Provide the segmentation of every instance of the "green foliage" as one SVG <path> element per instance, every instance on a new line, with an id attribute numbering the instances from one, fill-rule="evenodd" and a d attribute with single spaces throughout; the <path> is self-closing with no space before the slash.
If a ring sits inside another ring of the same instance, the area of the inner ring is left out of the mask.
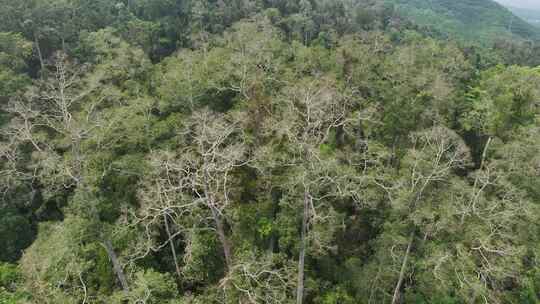
<path id="1" fill-rule="evenodd" d="M 7 67 L 15 71 L 22 71 L 26 66 L 25 60 L 28 59 L 31 54 L 32 50 L 32 46 L 30 42 L 24 39 L 20 33 L 16 33 L 2 32 L 0 35 L 0 65 Z"/>
<path id="2" fill-rule="evenodd" d="M 1 287 L 0 288 L 0 304 L 16 304 L 25 303 L 28 298 L 26 294 L 22 293 L 12 293 L 7 291 Z"/>
<path id="3" fill-rule="evenodd" d="M 189 233 L 186 246 L 185 263 L 183 272 L 185 281 L 192 284 L 209 283 L 215 283 L 221 276 L 221 270 L 223 266 L 223 262 L 222 258 L 219 254 L 219 244 L 215 235 L 207 232 L 200 232 L 194 231 Z"/>
<path id="4" fill-rule="evenodd" d="M 355 302 L 354 298 L 349 295 L 342 289 L 338 287 L 336 290 L 325 294 L 321 302 L 323 304 L 350 304 L 355 303 Z"/>
<path id="5" fill-rule="evenodd" d="M 468 100 L 471 108 L 467 113 L 463 121 L 466 130 L 474 130 L 482 134 L 492 136 L 497 136 L 504 139 L 508 134 L 518 127 L 535 123 L 535 118 L 538 112 L 535 104 L 539 94 L 537 89 L 540 78 L 539 70 L 522 67 L 512 66 L 507 68 L 500 66 L 482 73 L 478 86 L 471 89 L 468 95 Z"/>
<path id="6" fill-rule="evenodd" d="M 33 240 L 34 230 L 31 222 L 29 218 L 23 214 L 19 213 L 15 210 L 6 208 L 2 208 L 0 212 L 0 238 L 3 244 L 3 249 L 0 253 L 0 261 L 13 262 L 20 258 L 23 249 L 30 245 Z"/>
<path id="7" fill-rule="evenodd" d="M 398 303 L 537 303 L 540 289 L 540 208 L 539 69 L 532 67 L 540 56 L 533 40 L 539 33 L 515 19 L 511 27 L 506 23 L 513 15 L 486 0 L 427 1 L 263 0 L 213 1 L 207 0 L 72 0 L 0 1 L 0 181 L 0 260 L 14 264 L 0 264 L 0 304 L 155 303 L 183 304 L 244 303 L 281 304 L 297 303 L 297 289 L 303 292 L 302 304 L 392 303 L 395 291 Z"/>
<path id="8" fill-rule="evenodd" d="M 272 222 L 270 222 L 270 220 L 264 217 L 258 221 L 258 231 L 262 238 L 263 237 L 264 238 L 270 236 L 274 229 Z"/>
<path id="9" fill-rule="evenodd" d="M 29 59 L 32 51 L 32 46 L 30 42 L 24 39 L 20 33 L 0 32 L 0 102 L 5 102 L 4 100 L 9 96 L 11 96 L 28 84 L 29 80 L 27 75 L 23 74 L 27 67 L 26 61 Z"/>
<path id="10" fill-rule="evenodd" d="M 22 303 L 28 299 L 28 294 L 22 290 L 20 285 L 22 280 L 22 277 L 16 265 L 4 263 L 0 263 L 0 304 L 13 304 Z"/>
<path id="11" fill-rule="evenodd" d="M 178 297 L 174 280 L 170 274 L 163 274 L 150 269 L 149 269 L 135 273 L 133 288 L 127 295 L 118 295 L 118 298 L 113 300 L 111 303 L 123 303 L 127 301 L 130 303 L 135 303 L 143 301 L 149 304 L 176 303 L 172 300 Z"/>
<path id="12" fill-rule="evenodd" d="M 13 289 L 13 288 L 16 284 L 20 282 L 21 278 L 21 276 L 18 269 L 16 265 L 13 264 L 3 263 L 1 264 L 0 265 L 0 287 L 2 287 L 6 289 Z"/>

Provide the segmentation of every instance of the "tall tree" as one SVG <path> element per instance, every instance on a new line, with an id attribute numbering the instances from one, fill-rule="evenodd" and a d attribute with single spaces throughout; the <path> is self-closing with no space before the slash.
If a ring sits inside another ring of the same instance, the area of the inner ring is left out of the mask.
<path id="1" fill-rule="evenodd" d="M 246 148 L 243 142 L 242 131 L 239 127 L 237 118 L 210 112 L 209 109 L 194 113 L 193 117 L 187 122 L 180 143 L 181 147 L 177 152 L 157 153 L 151 162 L 156 171 L 155 179 L 146 181 L 145 190 L 141 194 L 144 202 L 150 203 L 145 216 L 151 220 L 156 217 L 155 213 L 159 211 L 159 218 L 173 212 L 180 214 L 188 213 L 199 217 L 202 222 L 209 214 L 221 245 L 227 270 L 231 270 L 234 261 L 232 244 L 228 236 L 226 214 L 232 203 L 231 199 L 233 187 L 230 183 L 234 181 L 234 170 L 246 163 Z M 196 210 L 204 206 L 206 212 L 197 214 Z M 158 201 L 154 201 L 154 197 L 159 197 Z"/>
<path id="2" fill-rule="evenodd" d="M 320 220 L 324 221 L 325 216 L 318 215 L 317 208 L 326 209 L 325 198 L 328 194 L 320 190 L 334 182 L 325 167 L 321 154 L 321 148 L 328 143 L 334 130 L 345 123 L 350 103 L 349 97 L 339 92 L 339 85 L 330 79 L 324 79 L 318 80 L 307 78 L 298 83 L 287 86 L 276 99 L 276 111 L 270 115 L 266 122 L 267 130 L 277 135 L 277 140 L 286 143 L 290 159 L 284 161 L 283 166 L 291 168 L 290 185 L 287 190 L 291 192 L 291 197 L 298 197 L 294 194 L 298 191 L 302 192 L 301 203 L 298 207 L 301 211 L 301 219 L 299 247 L 296 303 L 303 303 L 304 298 L 305 260 L 310 234 L 309 228 L 315 221 Z M 264 161 L 268 151 L 266 148 L 260 151 Z M 279 146 L 279 142 L 275 142 L 276 148 Z"/>

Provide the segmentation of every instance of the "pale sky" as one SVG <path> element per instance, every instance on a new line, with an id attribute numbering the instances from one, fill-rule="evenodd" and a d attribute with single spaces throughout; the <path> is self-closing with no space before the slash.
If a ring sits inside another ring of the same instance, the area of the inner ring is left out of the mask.
<path id="1" fill-rule="evenodd" d="M 501 4 L 520 8 L 524 8 L 540 10 L 540 0 L 493 0 Z"/>

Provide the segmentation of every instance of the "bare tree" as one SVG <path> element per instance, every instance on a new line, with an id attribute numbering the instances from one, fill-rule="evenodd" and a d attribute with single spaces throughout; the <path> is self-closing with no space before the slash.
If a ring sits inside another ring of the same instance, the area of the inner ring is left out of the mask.
<path id="1" fill-rule="evenodd" d="M 70 61 L 64 53 L 57 53 L 53 58 L 51 65 L 51 71 L 46 78 L 40 80 L 20 98 L 13 98 L 7 109 L 14 117 L 9 128 L 11 135 L 16 138 L 18 142 L 29 142 L 42 157 L 50 157 L 54 158 L 59 155 L 51 145 L 50 136 L 61 138 L 67 143 L 71 156 L 69 162 L 64 164 L 57 163 L 49 165 L 63 166 L 63 168 L 48 168 L 63 175 L 64 187 L 78 186 L 84 184 L 82 173 L 82 168 L 84 164 L 84 156 L 81 151 L 81 144 L 84 139 L 89 137 L 94 129 L 99 128 L 99 122 L 94 120 L 95 107 L 99 101 L 94 101 L 95 104 L 88 104 L 88 97 L 96 88 L 96 82 L 88 82 L 81 77 L 86 68 Z"/>
<path id="2" fill-rule="evenodd" d="M 96 131 L 104 126 L 98 115 L 97 107 L 106 97 L 99 94 L 91 95 L 98 90 L 100 79 L 82 77 L 88 67 L 79 65 L 73 62 L 63 52 L 58 52 L 53 56 L 49 73 L 26 92 L 24 96 L 12 99 L 7 109 L 14 117 L 8 129 L 9 134 L 19 143 L 29 142 L 34 147 L 35 157 L 39 158 L 39 164 L 35 169 L 35 175 L 52 189 L 76 189 L 83 192 L 90 192 L 89 183 L 85 180 L 86 156 L 82 147 L 84 140 L 91 138 Z M 124 291 L 128 292 L 128 286 L 121 265 L 109 239 L 103 233 L 101 242 L 109 255 L 115 272 Z M 92 203 L 91 208 L 94 217 L 98 220 L 97 206 Z M 54 146 L 55 141 L 60 142 L 61 150 Z M 58 152 L 66 149 L 68 152 Z"/>
<path id="3" fill-rule="evenodd" d="M 196 213 L 197 209 L 203 206 L 207 211 L 222 247 L 224 259 L 228 270 L 233 267 L 233 249 L 227 233 L 225 212 L 231 203 L 232 183 L 234 170 L 247 162 L 246 149 L 243 139 L 242 132 L 237 119 L 205 110 L 194 113 L 186 126 L 185 132 L 181 134 L 183 147 L 174 152 L 154 153 L 151 163 L 157 173 L 146 184 L 140 196 L 146 207 L 141 214 L 140 223 L 154 222 L 165 214 L 173 214 L 177 217 L 186 214 L 198 216 L 203 222 L 208 215 Z M 173 233 L 167 242 L 172 241 Z M 153 192 L 156 196 L 146 195 Z M 180 226 L 176 229 L 188 228 Z M 157 201 L 152 197 L 158 197 Z"/>
<path id="4" fill-rule="evenodd" d="M 310 225 L 319 220 L 326 218 L 317 212 L 317 205 L 321 206 L 328 195 L 320 190 L 335 182 L 329 173 L 328 161 L 321 161 L 321 145 L 327 143 L 334 130 L 345 124 L 350 106 L 351 101 L 349 97 L 339 92 L 337 84 L 327 79 L 307 79 L 296 84 L 291 84 L 284 89 L 275 101 L 279 105 L 266 122 L 266 130 L 289 143 L 290 150 L 290 159 L 284 161 L 284 166 L 291 168 L 290 191 L 295 192 L 300 188 L 302 193 L 300 239 L 296 295 L 296 303 L 301 304 L 304 298 L 305 260 L 308 240 L 312 237 L 310 233 Z M 269 154 L 264 150 L 261 154 Z"/>
<path id="5" fill-rule="evenodd" d="M 450 130 L 440 126 L 436 126 L 429 130 L 413 134 L 411 137 L 413 146 L 405 160 L 409 170 L 403 180 L 398 184 L 397 188 L 399 195 L 398 200 L 392 202 L 398 208 L 402 208 L 410 215 L 414 213 L 420 206 L 427 193 L 431 187 L 438 183 L 446 182 L 454 170 L 467 166 L 470 160 L 470 152 L 459 136 Z M 395 286 L 392 300 L 392 304 L 398 303 L 400 299 L 401 291 L 408 264 L 409 257 L 417 234 L 416 228 L 412 228 L 409 237 L 405 253 L 403 257 L 397 282 Z M 423 239 L 428 237 L 427 231 Z"/>
<path id="6" fill-rule="evenodd" d="M 240 293 L 240 303 L 253 304 L 263 303 L 266 304 L 279 304 L 288 302 L 290 299 L 291 291 L 295 288 L 294 265 L 274 258 L 272 254 L 257 256 L 253 254 L 241 258 L 233 267 L 230 274 L 227 278 L 227 283 Z"/>
<path id="7" fill-rule="evenodd" d="M 19 165 L 22 161 L 23 157 L 17 147 L 17 142 L 14 137 L 9 136 L 12 134 L 8 133 L 6 135 L 6 141 L 0 141 L 0 190 L 1 200 L 6 198 L 6 195 L 21 182 L 30 181 L 33 179 L 33 172 L 24 171 L 19 168 Z"/>

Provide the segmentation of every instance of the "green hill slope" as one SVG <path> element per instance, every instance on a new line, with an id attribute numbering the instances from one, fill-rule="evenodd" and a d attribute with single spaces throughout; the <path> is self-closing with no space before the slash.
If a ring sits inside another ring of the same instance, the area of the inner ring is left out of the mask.
<path id="1" fill-rule="evenodd" d="M 526 21 L 535 26 L 540 27 L 540 10 L 533 9 L 529 9 L 513 7 L 508 7 L 509 10 L 513 12 L 513 13 Z"/>
<path id="2" fill-rule="evenodd" d="M 540 40 L 540 30 L 515 15 L 510 11 L 501 5 L 491 0 L 387 0 L 396 5 L 400 12 L 420 25 L 429 26 L 440 32 L 456 38 L 478 41 L 482 43 L 491 42 L 497 39 L 504 38 L 508 38 L 524 40 Z"/>

